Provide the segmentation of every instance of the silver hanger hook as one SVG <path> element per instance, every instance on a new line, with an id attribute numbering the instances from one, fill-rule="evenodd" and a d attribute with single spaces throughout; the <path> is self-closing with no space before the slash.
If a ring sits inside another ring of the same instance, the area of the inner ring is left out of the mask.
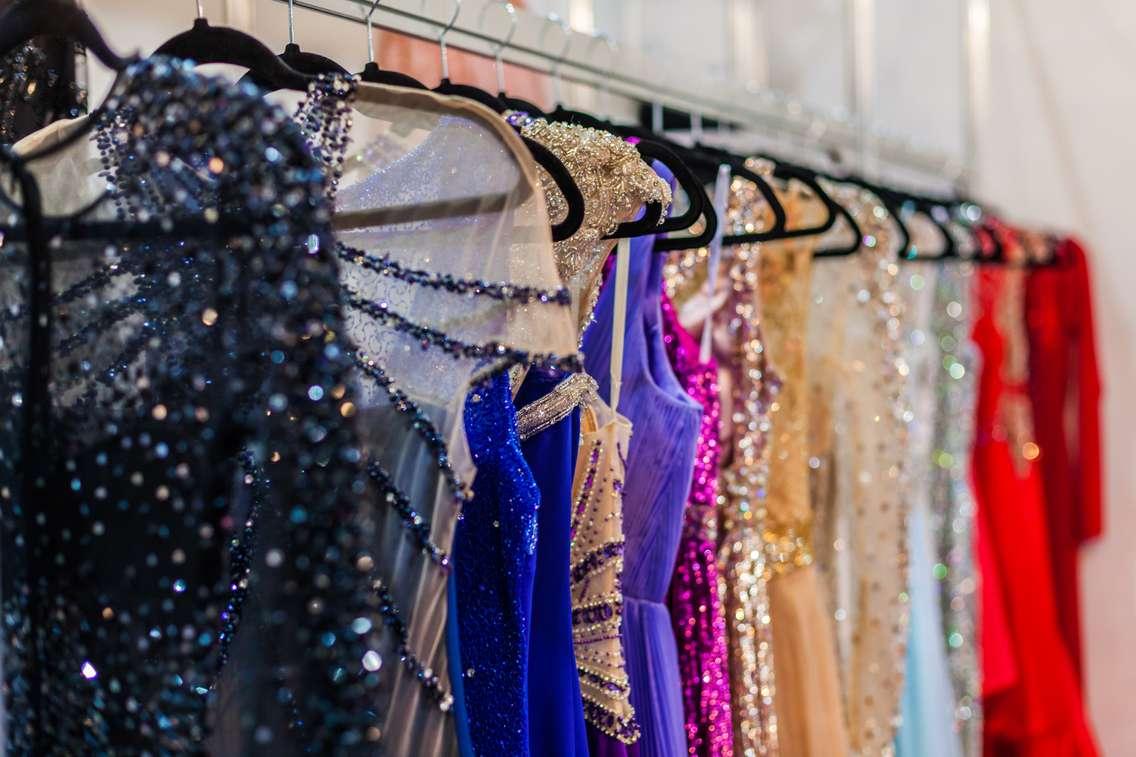
<path id="1" fill-rule="evenodd" d="M 203 0 L 196 0 L 196 11 L 198 19 L 203 19 L 205 15 L 204 11 L 204 7 Z"/>
<path id="2" fill-rule="evenodd" d="M 609 34 L 602 32 L 593 35 L 587 51 L 588 60 L 593 59 L 593 47 L 600 42 L 604 42 L 608 48 L 609 58 L 606 75 L 601 78 L 599 89 L 601 95 L 600 108 L 601 116 L 610 117 L 610 76 L 611 69 L 615 62 L 617 47 Z"/>
<path id="3" fill-rule="evenodd" d="M 479 29 L 483 29 L 486 11 L 494 5 L 500 4 L 508 15 L 510 20 L 510 28 L 506 36 L 498 42 L 493 52 L 498 92 L 505 92 L 505 87 L 503 57 L 504 51 L 509 45 L 516 32 L 519 20 L 515 6 L 508 0 L 502 0 L 498 3 L 486 3 L 482 8 L 477 25 Z"/>
<path id="4" fill-rule="evenodd" d="M 549 30 L 554 26 L 560 29 L 565 38 L 564 46 L 554 60 L 550 73 L 553 77 L 554 93 L 556 105 L 562 104 L 562 82 L 560 72 L 561 66 L 565 60 L 572 41 L 572 31 L 568 22 L 555 13 L 550 13 L 545 18 L 546 26 L 541 35 L 540 46 L 543 50 L 546 36 Z"/>
<path id="5" fill-rule="evenodd" d="M 462 0 L 454 0 L 454 10 L 449 20 L 439 34 L 437 40 L 440 48 L 440 52 L 442 75 L 442 79 L 449 79 L 448 50 L 446 38 L 450 32 L 455 26 L 461 11 L 462 4 Z M 423 0 L 421 8 L 425 9 L 428 0 Z"/>
<path id="6" fill-rule="evenodd" d="M 368 62 L 376 62 L 375 55 L 373 33 L 373 27 L 372 18 L 377 9 L 380 4 L 381 0 L 374 0 L 366 14 L 364 22 L 366 27 L 367 39 Z"/>
<path id="7" fill-rule="evenodd" d="M 294 7 L 294 0 L 288 0 L 288 30 L 289 44 L 295 44 L 295 30 Z"/>

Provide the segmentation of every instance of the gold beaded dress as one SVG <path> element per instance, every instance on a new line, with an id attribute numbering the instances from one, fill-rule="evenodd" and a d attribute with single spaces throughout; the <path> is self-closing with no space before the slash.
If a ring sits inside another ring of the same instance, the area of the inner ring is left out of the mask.
<path id="1" fill-rule="evenodd" d="M 825 610 L 825 593 L 813 562 L 813 506 L 810 499 L 808 459 L 809 390 L 806 349 L 812 255 L 816 242 L 815 236 L 768 243 L 761 249 L 759 274 L 761 315 L 765 328 L 765 350 L 783 379 L 770 413 L 770 453 L 768 487 L 762 531 L 776 690 L 777 736 L 778 753 L 784 757 L 817 757 L 849 754 L 830 619 Z M 818 202 L 796 191 L 784 201 L 791 227 L 815 226 L 820 221 Z"/>

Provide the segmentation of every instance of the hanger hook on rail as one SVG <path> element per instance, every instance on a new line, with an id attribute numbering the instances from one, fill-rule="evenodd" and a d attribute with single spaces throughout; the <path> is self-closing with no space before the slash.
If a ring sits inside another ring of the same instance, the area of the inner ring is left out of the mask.
<path id="1" fill-rule="evenodd" d="M 558 28 L 565 37 L 564 44 L 560 52 L 555 58 L 550 70 L 553 80 L 555 104 L 559 105 L 563 103 L 562 92 L 562 82 L 560 70 L 565 60 L 572 41 L 572 30 L 567 21 L 555 13 L 549 13 L 545 19 L 546 25 L 541 35 L 540 46 L 543 50 L 546 37 L 549 30 L 554 27 Z"/>
<path id="2" fill-rule="evenodd" d="M 592 59 L 594 46 L 600 42 L 604 42 L 608 50 L 609 58 L 607 68 L 599 83 L 599 90 L 601 98 L 599 104 L 600 113 L 606 118 L 610 118 L 610 74 L 615 62 L 617 51 L 617 47 L 609 34 L 605 32 L 593 33 L 587 52 L 588 60 Z"/>
<path id="3" fill-rule="evenodd" d="M 448 47 L 446 39 L 448 35 L 454 28 L 461 11 L 462 5 L 462 0 L 454 0 L 454 7 L 453 12 L 448 21 L 439 34 L 437 40 L 440 49 L 441 71 L 441 77 L 444 81 L 449 79 Z M 423 0 L 422 5 L 424 11 L 428 0 Z"/>
<path id="4" fill-rule="evenodd" d="M 205 17 L 204 6 L 203 0 L 196 0 L 196 9 L 197 19 L 202 19 Z"/>
<path id="5" fill-rule="evenodd" d="M 382 0 L 374 0 L 365 16 L 364 23 L 366 28 L 367 42 L 368 62 L 372 62 L 376 61 L 374 45 L 373 30 L 373 16 Z"/>
<path id="6" fill-rule="evenodd" d="M 288 0 L 287 4 L 288 8 L 288 37 L 290 46 L 295 44 L 295 19 L 294 12 L 295 8 L 294 4 L 294 0 Z"/>
<path id="7" fill-rule="evenodd" d="M 505 83 L 503 59 L 504 50 L 509 46 L 516 32 L 519 20 L 515 6 L 508 0 L 502 0 L 498 3 L 486 3 L 483 7 L 477 23 L 478 28 L 484 29 L 485 15 L 487 10 L 494 5 L 501 5 L 510 18 L 510 28 L 506 35 L 496 45 L 493 53 L 498 92 L 505 92 Z"/>

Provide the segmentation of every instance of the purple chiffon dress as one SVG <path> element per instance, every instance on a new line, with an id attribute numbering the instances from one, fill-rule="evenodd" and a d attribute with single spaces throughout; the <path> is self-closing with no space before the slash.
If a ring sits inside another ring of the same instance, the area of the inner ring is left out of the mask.
<path id="1" fill-rule="evenodd" d="M 641 757 L 674 757 L 687 752 L 682 692 L 676 642 L 666 601 L 682 531 L 685 505 L 690 487 L 703 408 L 690 398 L 676 378 L 669 363 L 662 332 L 661 287 L 664 256 L 653 252 L 654 236 L 634 239 L 630 246 L 630 275 L 620 411 L 633 425 L 624 490 L 625 557 L 623 579 L 624 603 L 623 636 L 632 701 L 641 730 L 639 745 Z M 613 276 L 601 291 L 595 321 L 583 336 L 586 372 L 596 378 L 604 401 L 610 401 L 609 358 L 612 346 Z"/>

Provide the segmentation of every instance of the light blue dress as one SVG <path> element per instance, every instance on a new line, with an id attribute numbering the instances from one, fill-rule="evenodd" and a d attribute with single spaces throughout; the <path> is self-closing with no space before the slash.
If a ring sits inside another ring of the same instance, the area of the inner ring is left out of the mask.
<path id="1" fill-rule="evenodd" d="M 901 704 L 902 722 L 896 736 L 897 757 L 963 757 L 962 739 L 955 727 L 955 698 L 942 622 L 941 585 L 935 574 L 938 551 L 934 547 L 930 505 L 935 477 L 935 431 L 938 410 L 936 399 L 941 357 L 932 325 L 936 272 L 921 267 L 911 269 L 899 291 L 904 296 L 907 331 L 904 336 L 904 357 L 910 369 L 904 400 L 913 412 L 908 429 L 908 458 L 904 463 L 909 477 L 908 558 L 909 625 L 905 683 Z"/>
<path id="2" fill-rule="evenodd" d="M 947 660 L 938 593 L 939 586 L 933 574 L 934 556 L 931 546 L 931 532 L 927 508 L 918 506 L 911 509 L 908 526 L 910 618 L 908 629 L 907 672 L 901 706 L 902 723 L 896 737 L 896 753 L 898 757 L 962 757 L 963 752 L 960 735 L 955 730 L 954 706 L 955 700 Z"/>

